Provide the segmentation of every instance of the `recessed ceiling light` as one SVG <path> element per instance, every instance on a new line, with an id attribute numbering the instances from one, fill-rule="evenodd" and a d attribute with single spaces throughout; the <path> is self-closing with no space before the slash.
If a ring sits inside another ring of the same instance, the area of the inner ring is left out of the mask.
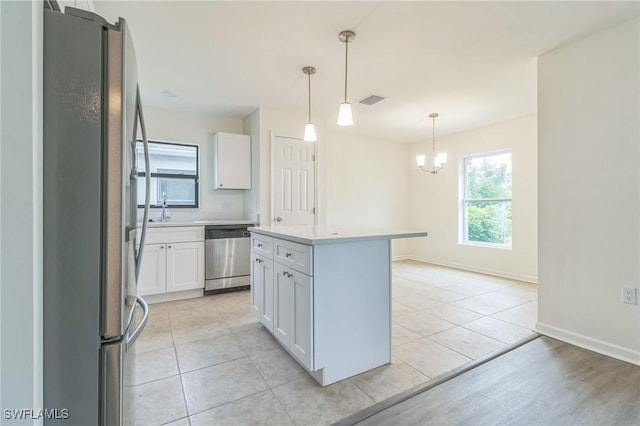
<path id="1" fill-rule="evenodd" d="M 168 91 L 163 91 L 160 93 L 164 96 L 172 98 L 176 98 L 177 96 L 177 94 L 171 91 L 170 91 L 166 90 Z"/>

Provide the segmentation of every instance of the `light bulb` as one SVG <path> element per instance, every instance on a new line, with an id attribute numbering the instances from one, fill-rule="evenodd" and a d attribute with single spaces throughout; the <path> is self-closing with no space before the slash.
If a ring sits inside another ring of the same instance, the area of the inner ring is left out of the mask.
<path id="1" fill-rule="evenodd" d="M 424 167 L 425 163 L 426 157 L 425 155 L 417 155 L 416 158 L 417 167 Z"/>
<path id="2" fill-rule="evenodd" d="M 437 167 L 441 167 L 445 165 L 447 161 L 447 153 L 439 153 L 434 159 L 434 166 Z"/>
<path id="3" fill-rule="evenodd" d="M 308 123 L 305 125 L 304 136 L 304 141 L 310 142 L 314 142 L 318 140 L 317 139 L 314 123 Z"/>
<path id="4" fill-rule="evenodd" d="M 351 104 L 347 102 L 340 103 L 339 113 L 338 117 L 337 124 L 341 126 L 349 126 L 353 125 L 353 119 L 352 115 Z"/>

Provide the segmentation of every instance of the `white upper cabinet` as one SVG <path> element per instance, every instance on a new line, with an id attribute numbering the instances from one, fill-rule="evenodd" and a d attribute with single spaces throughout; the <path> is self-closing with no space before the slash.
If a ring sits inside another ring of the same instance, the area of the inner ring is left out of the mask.
<path id="1" fill-rule="evenodd" d="M 219 132 L 214 134 L 213 145 L 214 159 L 214 189 L 251 189 L 251 141 L 250 136 L 246 135 L 226 133 Z"/>

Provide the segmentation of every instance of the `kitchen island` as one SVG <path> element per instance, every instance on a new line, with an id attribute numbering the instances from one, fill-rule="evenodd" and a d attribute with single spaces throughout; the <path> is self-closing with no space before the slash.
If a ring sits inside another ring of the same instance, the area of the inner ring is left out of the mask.
<path id="1" fill-rule="evenodd" d="M 391 240 L 398 238 L 427 237 L 427 232 L 359 228 L 322 225 L 318 226 L 286 226 L 249 228 L 251 235 L 252 308 L 262 324 L 297 361 L 323 386 L 333 383 L 391 362 Z"/>

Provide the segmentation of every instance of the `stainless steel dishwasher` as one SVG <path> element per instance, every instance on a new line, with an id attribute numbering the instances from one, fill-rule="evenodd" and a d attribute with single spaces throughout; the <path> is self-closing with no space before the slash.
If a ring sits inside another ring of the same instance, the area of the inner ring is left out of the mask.
<path id="1" fill-rule="evenodd" d="M 250 235 L 246 225 L 212 225 L 205 227 L 205 294 L 210 294 L 232 290 L 236 290 L 249 288 L 250 282 Z"/>

